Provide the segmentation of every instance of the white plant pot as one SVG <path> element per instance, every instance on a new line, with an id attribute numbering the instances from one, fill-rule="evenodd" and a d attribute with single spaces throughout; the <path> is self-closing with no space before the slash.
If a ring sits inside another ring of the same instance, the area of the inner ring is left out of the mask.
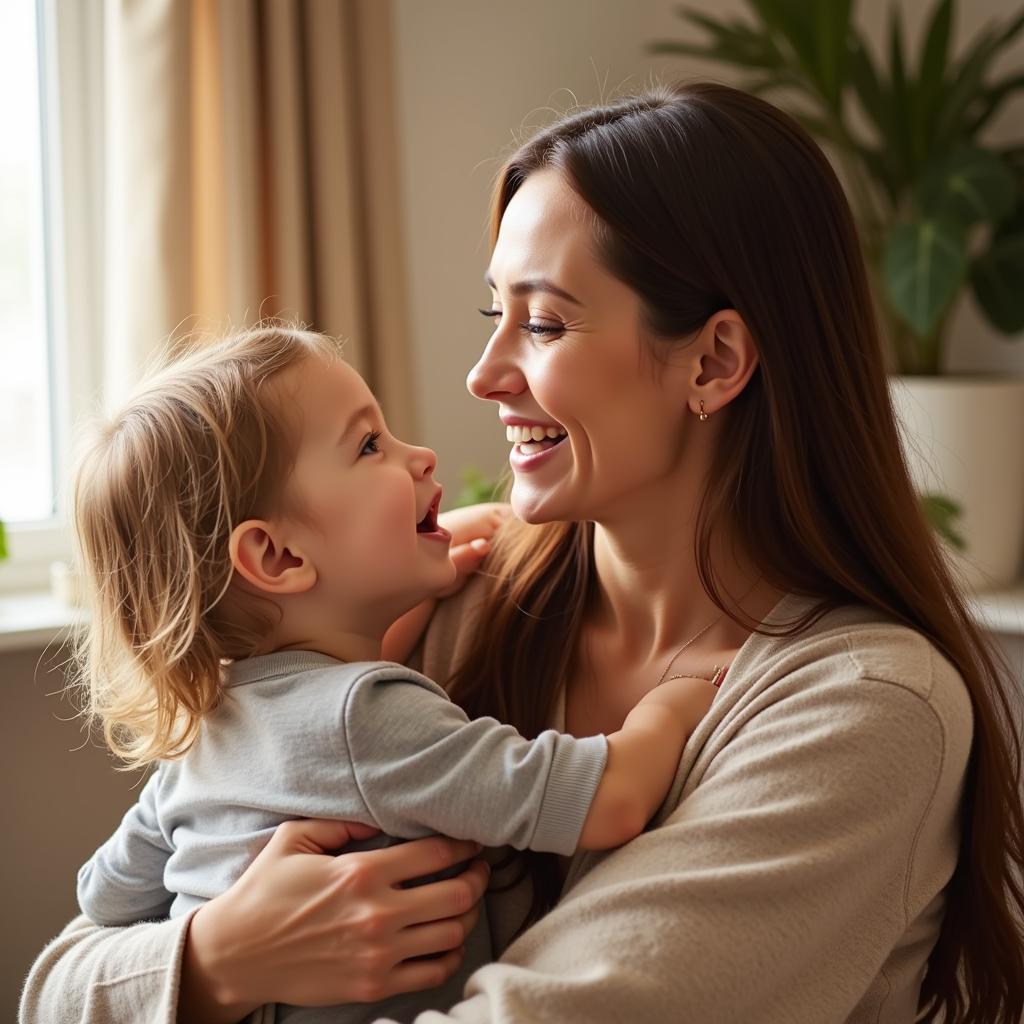
<path id="1" fill-rule="evenodd" d="M 955 525 L 966 543 L 963 553 L 950 550 L 951 558 L 970 588 L 981 591 L 1008 586 L 1019 580 L 1024 546 L 1024 378 L 978 377 L 892 377 L 890 391 L 903 438 L 903 444 L 913 481 L 919 493 L 939 493 L 959 503 L 963 513 Z"/>

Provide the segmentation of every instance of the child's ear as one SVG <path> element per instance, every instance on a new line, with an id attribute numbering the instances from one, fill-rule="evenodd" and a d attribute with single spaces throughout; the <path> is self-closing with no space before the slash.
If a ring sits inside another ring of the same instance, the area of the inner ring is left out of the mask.
<path id="1" fill-rule="evenodd" d="M 263 591 L 280 595 L 306 592 L 316 583 L 317 574 L 312 562 L 299 551 L 283 544 L 277 531 L 264 520 L 247 520 L 234 527 L 229 542 L 229 553 L 234 568 L 246 581 Z"/>

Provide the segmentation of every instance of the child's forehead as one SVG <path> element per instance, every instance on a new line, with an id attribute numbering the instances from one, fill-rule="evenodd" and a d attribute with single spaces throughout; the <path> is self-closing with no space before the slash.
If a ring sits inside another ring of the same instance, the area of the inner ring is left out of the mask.
<path id="1" fill-rule="evenodd" d="M 288 390 L 288 398 L 309 426 L 328 427 L 347 420 L 357 409 L 376 405 L 374 397 L 366 383 L 354 368 L 340 360 L 328 360 L 314 358 L 306 361 L 298 370 Z"/>

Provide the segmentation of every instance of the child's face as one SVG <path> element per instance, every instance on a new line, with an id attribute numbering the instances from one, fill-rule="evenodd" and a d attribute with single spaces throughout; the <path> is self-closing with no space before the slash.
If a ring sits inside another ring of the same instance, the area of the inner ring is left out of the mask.
<path id="1" fill-rule="evenodd" d="M 316 593 L 350 616 L 398 615 L 453 582 L 456 571 L 449 557 L 450 535 L 436 524 L 442 489 L 433 477 L 437 456 L 428 448 L 411 446 L 390 435 L 369 388 L 355 370 L 343 363 L 310 359 L 298 367 L 283 395 L 288 414 L 296 417 L 300 425 L 296 462 L 284 489 L 290 534 L 317 571 Z"/>

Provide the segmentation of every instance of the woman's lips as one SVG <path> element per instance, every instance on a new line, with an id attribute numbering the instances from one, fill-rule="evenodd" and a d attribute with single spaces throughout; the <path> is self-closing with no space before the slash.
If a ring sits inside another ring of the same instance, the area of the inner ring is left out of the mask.
<path id="1" fill-rule="evenodd" d="M 537 470 L 555 459 L 562 448 L 567 448 L 567 438 L 563 436 L 557 443 L 536 452 L 524 453 L 518 444 L 514 445 L 510 451 L 509 461 L 514 471 L 523 473 Z"/>

